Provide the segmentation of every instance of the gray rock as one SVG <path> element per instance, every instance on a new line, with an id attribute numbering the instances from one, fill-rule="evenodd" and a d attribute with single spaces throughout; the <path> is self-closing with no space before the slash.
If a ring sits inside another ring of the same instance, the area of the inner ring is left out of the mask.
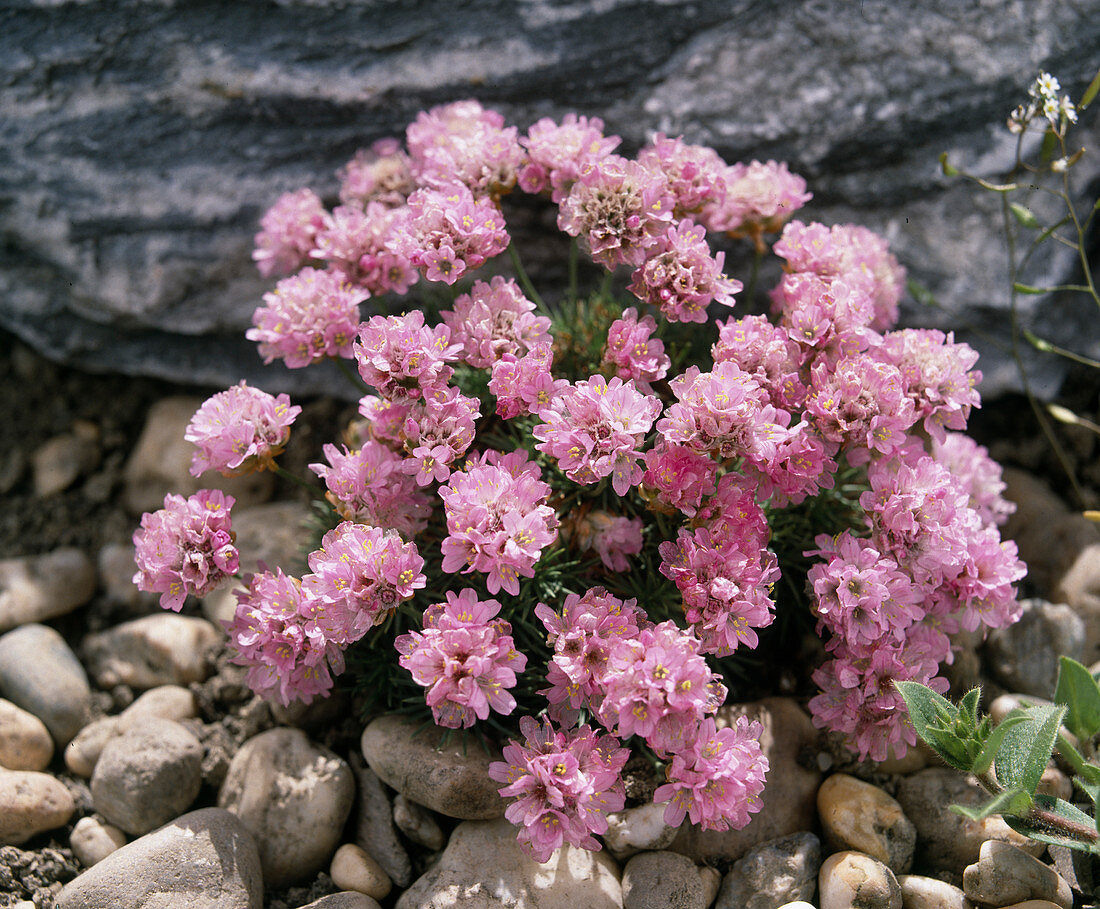
<path id="1" fill-rule="evenodd" d="M 1057 679 L 1060 654 L 1078 661 L 1083 660 L 1085 640 L 1085 622 L 1069 605 L 1052 603 L 1039 599 L 1022 600 L 1023 613 L 1018 623 L 991 631 L 986 646 L 986 660 L 993 677 L 1012 692 L 1048 698 L 1053 695 Z"/>
<path id="2" fill-rule="evenodd" d="M 370 768 L 365 766 L 361 757 L 353 754 L 350 759 L 358 794 L 355 811 L 355 841 L 375 858 L 398 887 L 407 888 L 412 880 L 412 869 L 409 857 L 396 832 L 390 800 L 382 783 Z"/>
<path id="3" fill-rule="evenodd" d="M 62 548 L 41 556 L 30 556 L 0 561 L 0 632 L 22 625 L 41 621 L 67 614 L 88 602 L 95 593 L 97 576 L 94 564 L 82 551 L 74 548 Z"/>
<path id="4" fill-rule="evenodd" d="M 46 726 L 39 718 L 6 700 L 0 698 L 0 767 L 13 770 L 43 771 L 49 765 L 54 750 L 53 741 Z"/>
<path id="5" fill-rule="evenodd" d="M 380 904 L 375 900 L 365 894 L 352 891 L 346 891 L 328 895 L 305 905 L 300 909 L 381 909 Z"/>
<path id="6" fill-rule="evenodd" d="M 353 779 L 347 763 L 328 750 L 313 744 L 301 730 L 275 727 L 248 740 L 234 756 L 218 797 L 218 805 L 236 814 L 254 834 L 259 845 L 265 883 L 270 887 L 282 887 L 305 881 L 327 866 L 338 844 L 355 795 Z"/>
<path id="7" fill-rule="evenodd" d="M 19 845 L 38 833 L 57 828 L 67 823 L 75 810 L 75 803 L 72 795 L 67 788 L 50 774 L 32 771 L 13 771 L 0 768 L 0 846 Z"/>
<path id="8" fill-rule="evenodd" d="M 213 807 L 191 812 L 115 851 L 65 886 L 58 900 L 57 909 L 149 909 L 156 906 L 178 909 L 263 909 L 263 880 L 255 841 L 238 818 L 226 811 Z"/>
<path id="9" fill-rule="evenodd" d="M 434 852 L 442 849 L 446 842 L 446 836 L 430 811 L 398 794 L 394 799 L 394 823 L 410 840 Z"/>
<path id="10" fill-rule="evenodd" d="M 85 867 L 91 867 L 127 843 L 126 834 L 116 827 L 92 817 L 83 817 L 74 825 L 70 838 L 70 847 L 74 854 Z"/>
<path id="11" fill-rule="evenodd" d="M 819 909 L 903 909 L 901 889 L 894 875 L 886 865 L 860 852 L 844 851 L 829 856 L 822 865 L 819 875 Z"/>
<path id="12" fill-rule="evenodd" d="M 163 612 L 128 621 L 85 638 L 84 649 L 91 673 L 100 687 L 108 689 L 120 684 L 143 690 L 165 685 L 186 685 L 206 679 L 210 671 L 206 652 L 221 641 L 221 634 L 205 619 Z"/>
<path id="13" fill-rule="evenodd" d="M 401 132 L 420 108 L 475 93 L 523 130 L 538 117 L 574 110 L 603 117 L 630 152 L 655 129 L 714 145 L 727 160 L 781 158 L 806 175 L 818 199 L 808 215 L 824 221 L 859 221 L 888 235 L 915 278 L 932 287 L 948 322 L 982 347 L 987 394 L 1009 382 L 1015 370 L 1003 352 L 1008 301 L 995 199 L 935 174 L 939 153 L 994 178 L 1011 165 L 1015 141 L 1003 123 L 1039 69 L 1053 70 L 1071 95 L 1078 96 L 1096 69 L 1100 30 L 1096 0 L 1073 5 L 1051 0 L 934 6 L 915 0 L 876 4 L 699 0 L 688 7 L 656 0 L 578 0 L 574 2 L 477 0 L 461 8 L 431 0 L 413 17 L 401 6 L 361 0 L 338 4 L 288 0 L 253 22 L 226 18 L 213 7 L 131 1 L 110 7 L 25 4 L 10 16 L 3 45 L 8 91 L 4 105 L 6 157 L 0 170 L 0 192 L 7 200 L 0 222 L 12 250 L 0 272 L 0 322 L 53 356 L 107 368 L 229 385 L 244 372 L 275 384 L 329 390 L 332 373 L 264 369 L 242 333 L 265 288 L 248 258 L 258 216 L 281 192 L 306 185 L 331 194 L 334 172 L 360 145 Z M 1097 344 L 1094 313 L 1061 300 L 1026 298 L 1022 316 L 1061 343 Z M 1050 284 L 1070 277 L 1074 256 L 1066 249 L 1025 281 Z M 1093 184 L 1098 163 L 1086 154 L 1076 186 Z M 910 320 L 941 318 L 929 308 L 909 308 Z M 1064 367 L 1056 357 L 1042 360 L 1056 374 Z M 1079 144 L 1097 144 L 1086 126 Z"/>
<path id="14" fill-rule="evenodd" d="M 1054 596 L 1069 605 L 1085 622 L 1085 662 L 1093 662 L 1100 658 L 1100 543 L 1092 543 L 1080 551 L 1073 563 L 1063 572 L 1054 585 Z M 1095 524 L 1090 522 L 1090 529 L 1095 529 Z"/>
<path id="15" fill-rule="evenodd" d="M 846 774 L 834 774 L 825 780 L 817 793 L 817 805 L 825 841 L 830 852 L 850 850 L 863 852 L 883 862 L 896 874 L 908 872 L 911 868 L 916 842 L 916 829 L 903 812 L 898 802 L 881 789 Z"/>
<path id="16" fill-rule="evenodd" d="M 364 731 L 361 742 L 363 755 L 373 772 L 384 782 L 408 798 L 445 816 L 463 819 L 486 819 L 503 815 L 507 802 L 498 793 L 499 785 L 488 776 L 488 764 L 502 759 L 498 750 L 488 754 L 477 742 L 462 742 L 461 737 L 452 735 L 446 745 L 442 744 L 444 731 L 436 726 L 424 727 L 422 723 L 392 713 L 373 720 Z"/>
<path id="17" fill-rule="evenodd" d="M 35 494 L 42 499 L 67 489 L 80 477 L 92 471 L 99 465 L 101 454 L 99 443 L 99 427 L 88 421 L 78 421 L 71 432 L 52 437 L 33 451 L 31 458 Z"/>
<path id="18" fill-rule="evenodd" d="M 130 609 L 132 614 L 139 611 L 148 612 L 158 601 L 158 594 L 139 590 L 132 580 L 136 571 L 134 546 L 132 544 L 106 543 L 97 554 L 97 567 L 105 595 L 112 603 L 124 605 Z"/>
<path id="19" fill-rule="evenodd" d="M 1065 909 L 1072 909 L 1074 901 L 1070 886 L 1054 869 L 1011 844 L 991 840 L 982 844 L 978 861 L 966 868 L 963 878 L 963 891 L 973 902 L 1002 905 L 1029 900 L 1048 900 Z"/>
<path id="20" fill-rule="evenodd" d="M 619 868 L 605 852 L 589 852 L 566 844 L 554 852 L 546 863 L 538 863 L 524 853 L 517 842 L 515 828 L 503 818 L 486 821 L 465 821 L 456 827 L 439 861 L 398 898 L 394 909 L 536 909 L 622 909 L 623 901 Z"/>
<path id="21" fill-rule="evenodd" d="M 639 853 L 629 860 L 623 869 L 622 894 L 624 909 L 706 909 L 707 905 L 703 882 L 698 868 L 692 860 L 677 853 L 665 851 Z"/>
<path id="22" fill-rule="evenodd" d="M 821 843 L 817 836 L 808 832 L 800 832 L 755 847 L 735 863 L 723 879 L 715 909 L 773 909 L 795 900 L 811 900 L 816 890 L 818 874 L 822 859 Z"/>
<path id="23" fill-rule="evenodd" d="M 60 634 L 51 627 L 31 623 L 0 636 L 0 694 L 43 721 L 58 747 L 64 747 L 87 721 L 91 707 L 91 692 L 83 667 Z"/>
<path id="24" fill-rule="evenodd" d="M 744 714 L 763 723 L 761 746 L 769 761 L 768 781 L 781 781 L 781 785 L 766 785 L 761 797 L 764 806 L 742 830 L 710 831 L 685 823 L 669 848 L 700 861 L 738 859 L 754 846 L 789 834 L 815 828 L 817 819 L 814 798 L 821 781 L 821 773 L 802 765 L 799 760 L 801 751 L 817 741 L 817 733 L 809 717 L 793 699 L 775 697 L 748 704 L 731 705 L 718 709 L 717 720 L 720 725 L 734 721 L 736 716 Z"/>
<path id="25" fill-rule="evenodd" d="M 125 488 L 123 498 L 127 507 L 135 514 L 160 509 L 167 493 L 188 497 L 203 488 L 218 488 L 236 498 L 235 507 L 263 502 L 270 496 L 275 478 L 268 472 L 259 472 L 237 477 L 224 477 L 211 469 L 195 478 L 189 473 L 195 446 L 184 439 L 186 427 L 204 399 L 196 397 L 172 397 L 160 400 L 150 408 L 141 435 L 125 466 Z"/>
<path id="26" fill-rule="evenodd" d="M 201 789 L 202 746 L 196 737 L 182 725 L 171 720 L 149 718 L 106 742 L 90 780 L 94 808 L 109 821 L 131 835 L 142 835 L 187 811 Z"/>
<path id="27" fill-rule="evenodd" d="M 668 802 L 656 803 L 648 802 L 607 815 L 608 830 L 601 836 L 609 851 L 620 860 L 641 851 L 661 850 L 671 845 L 680 829 L 667 825 L 663 819 Z"/>

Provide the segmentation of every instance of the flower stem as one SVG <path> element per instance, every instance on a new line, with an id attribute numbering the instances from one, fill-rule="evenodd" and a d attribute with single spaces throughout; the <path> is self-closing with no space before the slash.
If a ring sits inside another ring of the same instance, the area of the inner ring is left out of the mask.
<path id="1" fill-rule="evenodd" d="M 365 394 L 369 393 L 369 387 L 356 372 L 353 371 L 345 359 L 337 357 L 332 358 L 340 370 L 356 388 L 361 394 Z"/>
<path id="2" fill-rule="evenodd" d="M 575 238 L 571 238 L 569 249 L 568 267 L 569 285 L 569 298 L 576 301 L 578 293 L 578 267 L 579 249 Z"/>
<path id="3" fill-rule="evenodd" d="M 279 476 L 308 490 L 312 493 L 316 492 L 315 486 L 304 479 L 276 464 L 273 471 Z"/>
<path id="4" fill-rule="evenodd" d="M 514 243 L 510 243 L 508 249 L 517 277 L 525 292 L 541 313 L 546 316 L 551 316 L 544 302 L 532 283 L 523 266 Z"/>
<path id="5" fill-rule="evenodd" d="M 754 251 L 748 285 L 745 289 L 744 294 L 744 298 L 750 306 L 752 305 L 759 276 L 760 267 L 763 257 L 763 249 L 757 246 Z"/>

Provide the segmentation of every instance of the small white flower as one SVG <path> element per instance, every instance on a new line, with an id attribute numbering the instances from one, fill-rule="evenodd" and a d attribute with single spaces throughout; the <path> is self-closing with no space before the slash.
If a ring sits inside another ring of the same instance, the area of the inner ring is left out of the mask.
<path id="1" fill-rule="evenodd" d="M 1045 100 L 1056 97 L 1061 88 L 1057 78 L 1046 72 L 1041 72 L 1028 92 L 1034 97 L 1038 97 Z"/>

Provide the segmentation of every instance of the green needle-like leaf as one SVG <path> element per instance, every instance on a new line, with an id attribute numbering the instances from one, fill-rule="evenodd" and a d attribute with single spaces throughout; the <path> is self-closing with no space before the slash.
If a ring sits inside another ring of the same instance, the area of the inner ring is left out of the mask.
<path id="1" fill-rule="evenodd" d="M 950 805 L 950 811 L 973 820 L 981 820 L 994 814 L 1009 815 L 1017 815 L 1026 813 L 1032 806 L 1033 800 L 1030 794 L 1021 788 L 1015 787 L 1001 793 L 980 808 L 974 809 L 961 805 Z"/>
<path id="2" fill-rule="evenodd" d="M 1050 758 L 1067 708 L 1062 704 L 1026 707 L 1020 711 L 1027 721 L 1015 724 L 1005 736 L 995 758 L 995 769 L 998 780 L 1007 788 L 1019 787 L 1034 794 Z"/>
<path id="3" fill-rule="evenodd" d="M 1100 730 L 1100 686 L 1085 666 L 1069 657 L 1061 656 L 1055 695 L 1055 702 L 1068 706 L 1064 725 L 1081 741 L 1086 741 L 1094 737 Z"/>

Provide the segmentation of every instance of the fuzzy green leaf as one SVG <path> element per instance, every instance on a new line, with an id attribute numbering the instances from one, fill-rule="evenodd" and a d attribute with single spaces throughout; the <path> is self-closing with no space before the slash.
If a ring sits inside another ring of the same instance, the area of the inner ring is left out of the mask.
<path id="1" fill-rule="evenodd" d="M 981 693 L 980 688 L 973 688 L 959 700 L 958 710 L 959 720 L 965 720 L 968 730 L 976 730 L 979 723 L 979 713 L 978 709 Z"/>
<path id="2" fill-rule="evenodd" d="M 1077 106 L 1082 110 L 1088 107 L 1100 91 L 1100 71 L 1099 69 L 1082 96 L 1080 101 Z"/>
<path id="3" fill-rule="evenodd" d="M 996 775 L 1001 784 L 1007 788 L 1022 788 L 1029 792 L 1034 793 L 1050 758 L 1067 708 L 1062 704 L 1026 707 L 1020 710 L 1026 721 L 1014 725 L 1005 736 L 995 758 Z"/>
<path id="4" fill-rule="evenodd" d="M 1022 226 L 1033 229 L 1038 229 L 1040 224 L 1032 211 L 1024 205 L 1017 203 L 1009 203 L 1010 210 L 1015 218 Z"/>
<path id="5" fill-rule="evenodd" d="M 1058 138 L 1053 129 L 1047 129 L 1042 141 L 1039 154 L 1040 161 L 1044 164 L 1049 164 L 1053 159 L 1058 149 Z"/>
<path id="6" fill-rule="evenodd" d="M 977 775 L 984 774 L 990 767 L 1006 735 L 1012 728 L 1020 723 L 1025 722 L 1027 718 L 1021 714 L 1013 714 L 1006 717 L 995 727 L 984 743 L 981 751 L 975 759 L 969 771 Z"/>
<path id="7" fill-rule="evenodd" d="M 959 711 L 945 698 L 926 686 L 913 681 L 894 681 L 906 705 L 915 731 L 944 761 L 960 770 L 969 770 L 970 761 L 965 743 L 953 732 Z"/>
<path id="8" fill-rule="evenodd" d="M 1026 813 L 1032 806 L 1033 800 L 1030 794 L 1021 788 L 1016 787 L 1000 793 L 986 804 L 976 809 L 961 805 L 950 805 L 950 811 L 973 820 L 981 820 L 994 814 L 1009 815 L 1018 815 Z"/>
<path id="9" fill-rule="evenodd" d="M 1051 815 L 1055 823 L 1038 819 L 1026 819 L 1004 815 L 1004 820 L 1013 830 L 1039 842 L 1068 847 L 1100 855 L 1100 841 L 1093 818 L 1066 801 L 1045 795 L 1038 795 L 1035 800 L 1036 806 Z M 1064 826 L 1064 830 L 1058 830 L 1059 826 Z"/>
<path id="10" fill-rule="evenodd" d="M 1085 666 L 1069 657 L 1061 656 L 1059 663 L 1059 669 L 1054 701 L 1067 706 L 1065 725 L 1080 741 L 1084 742 L 1094 737 L 1100 730 L 1100 686 Z"/>

